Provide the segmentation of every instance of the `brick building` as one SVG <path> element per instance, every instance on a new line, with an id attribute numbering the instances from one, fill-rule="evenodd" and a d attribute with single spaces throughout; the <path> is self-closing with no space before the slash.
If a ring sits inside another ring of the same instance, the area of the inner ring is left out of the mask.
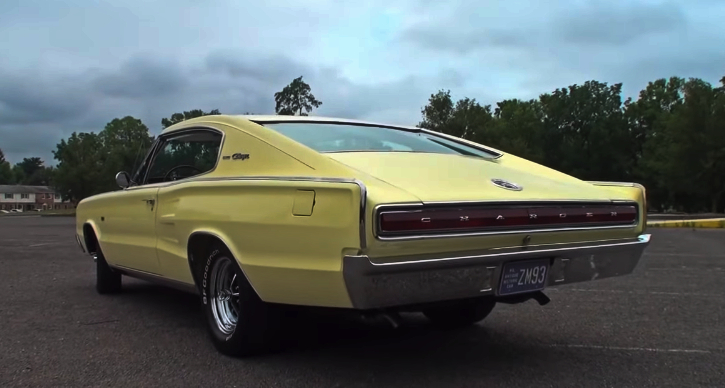
<path id="1" fill-rule="evenodd" d="M 52 188 L 45 186 L 7 185 L 0 185 L 0 210 L 6 210 L 19 209 L 23 211 L 30 211 L 38 209 L 43 210 L 49 210 L 68 209 L 74 207 L 72 203 L 68 201 L 63 201 L 60 195 L 56 193 Z"/>

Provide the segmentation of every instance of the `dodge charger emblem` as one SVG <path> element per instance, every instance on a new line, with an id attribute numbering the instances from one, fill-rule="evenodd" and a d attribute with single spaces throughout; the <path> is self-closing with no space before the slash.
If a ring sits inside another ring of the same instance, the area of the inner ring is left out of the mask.
<path id="1" fill-rule="evenodd" d="M 520 191 L 524 188 L 515 183 L 507 181 L 502 179 L 498 179 L 494 178 L 495 179 L 491 179 L 492 184 L 499 187 L 510 190 L 516 191 Z"/>

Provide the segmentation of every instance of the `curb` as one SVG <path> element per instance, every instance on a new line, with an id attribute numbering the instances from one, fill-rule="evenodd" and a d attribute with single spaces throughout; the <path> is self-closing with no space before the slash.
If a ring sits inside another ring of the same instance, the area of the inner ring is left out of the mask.
<path id="1" fill-rule="evenodd" d="M 647 227 L 658 227 L 681 228 L 725 228 L 725 218 L 719 218 L 715 219 L 704 219 L 682 220 L 651 221 L 647 221 Z"/>

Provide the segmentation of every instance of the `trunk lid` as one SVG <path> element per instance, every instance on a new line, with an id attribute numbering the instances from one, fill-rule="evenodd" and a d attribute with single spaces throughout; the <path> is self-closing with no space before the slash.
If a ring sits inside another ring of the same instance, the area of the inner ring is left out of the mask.
<path id="1" fill-rule="evenodd" d="M 542 166 L 516 157 L 505 155 L 498 159 L 485 159 L 474 157 L 446 154 L 395 152 L 350 152 L 346 153 L 326 153 L 329 157 L 352 168 L 406 191 L 424 202 L 455 201 L 485 201 L 508 200 L 526 201 L 571 200 L 606 201 L 611 200 L 611 192 L 597 187 L 591 184 Z M 500 179 L 515 183 L 523 188 L 519 191 L 504 189 L 493 184 L 491 179 Z"/>

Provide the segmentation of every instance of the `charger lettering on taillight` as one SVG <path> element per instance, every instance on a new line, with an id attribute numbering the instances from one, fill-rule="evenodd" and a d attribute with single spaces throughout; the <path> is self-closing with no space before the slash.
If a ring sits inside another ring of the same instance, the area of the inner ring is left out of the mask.
<path id="1" fill-rule="evenodd" d="M 403 234 L 413 232 L 457 231 L 462 232 L 470 231 L 552 227 L 599 225 L 624 225 L 634 223 L 637 218 L 637 208 L 633 205 L 602 205 L 590 206 L 574 205 L 572 206 L 537 206 L 491 207 L 443 208 L 407 211 L 403 210 L 393 211 L 382 211 L 379 217 L 379 232 L 383 234 Z"/>

